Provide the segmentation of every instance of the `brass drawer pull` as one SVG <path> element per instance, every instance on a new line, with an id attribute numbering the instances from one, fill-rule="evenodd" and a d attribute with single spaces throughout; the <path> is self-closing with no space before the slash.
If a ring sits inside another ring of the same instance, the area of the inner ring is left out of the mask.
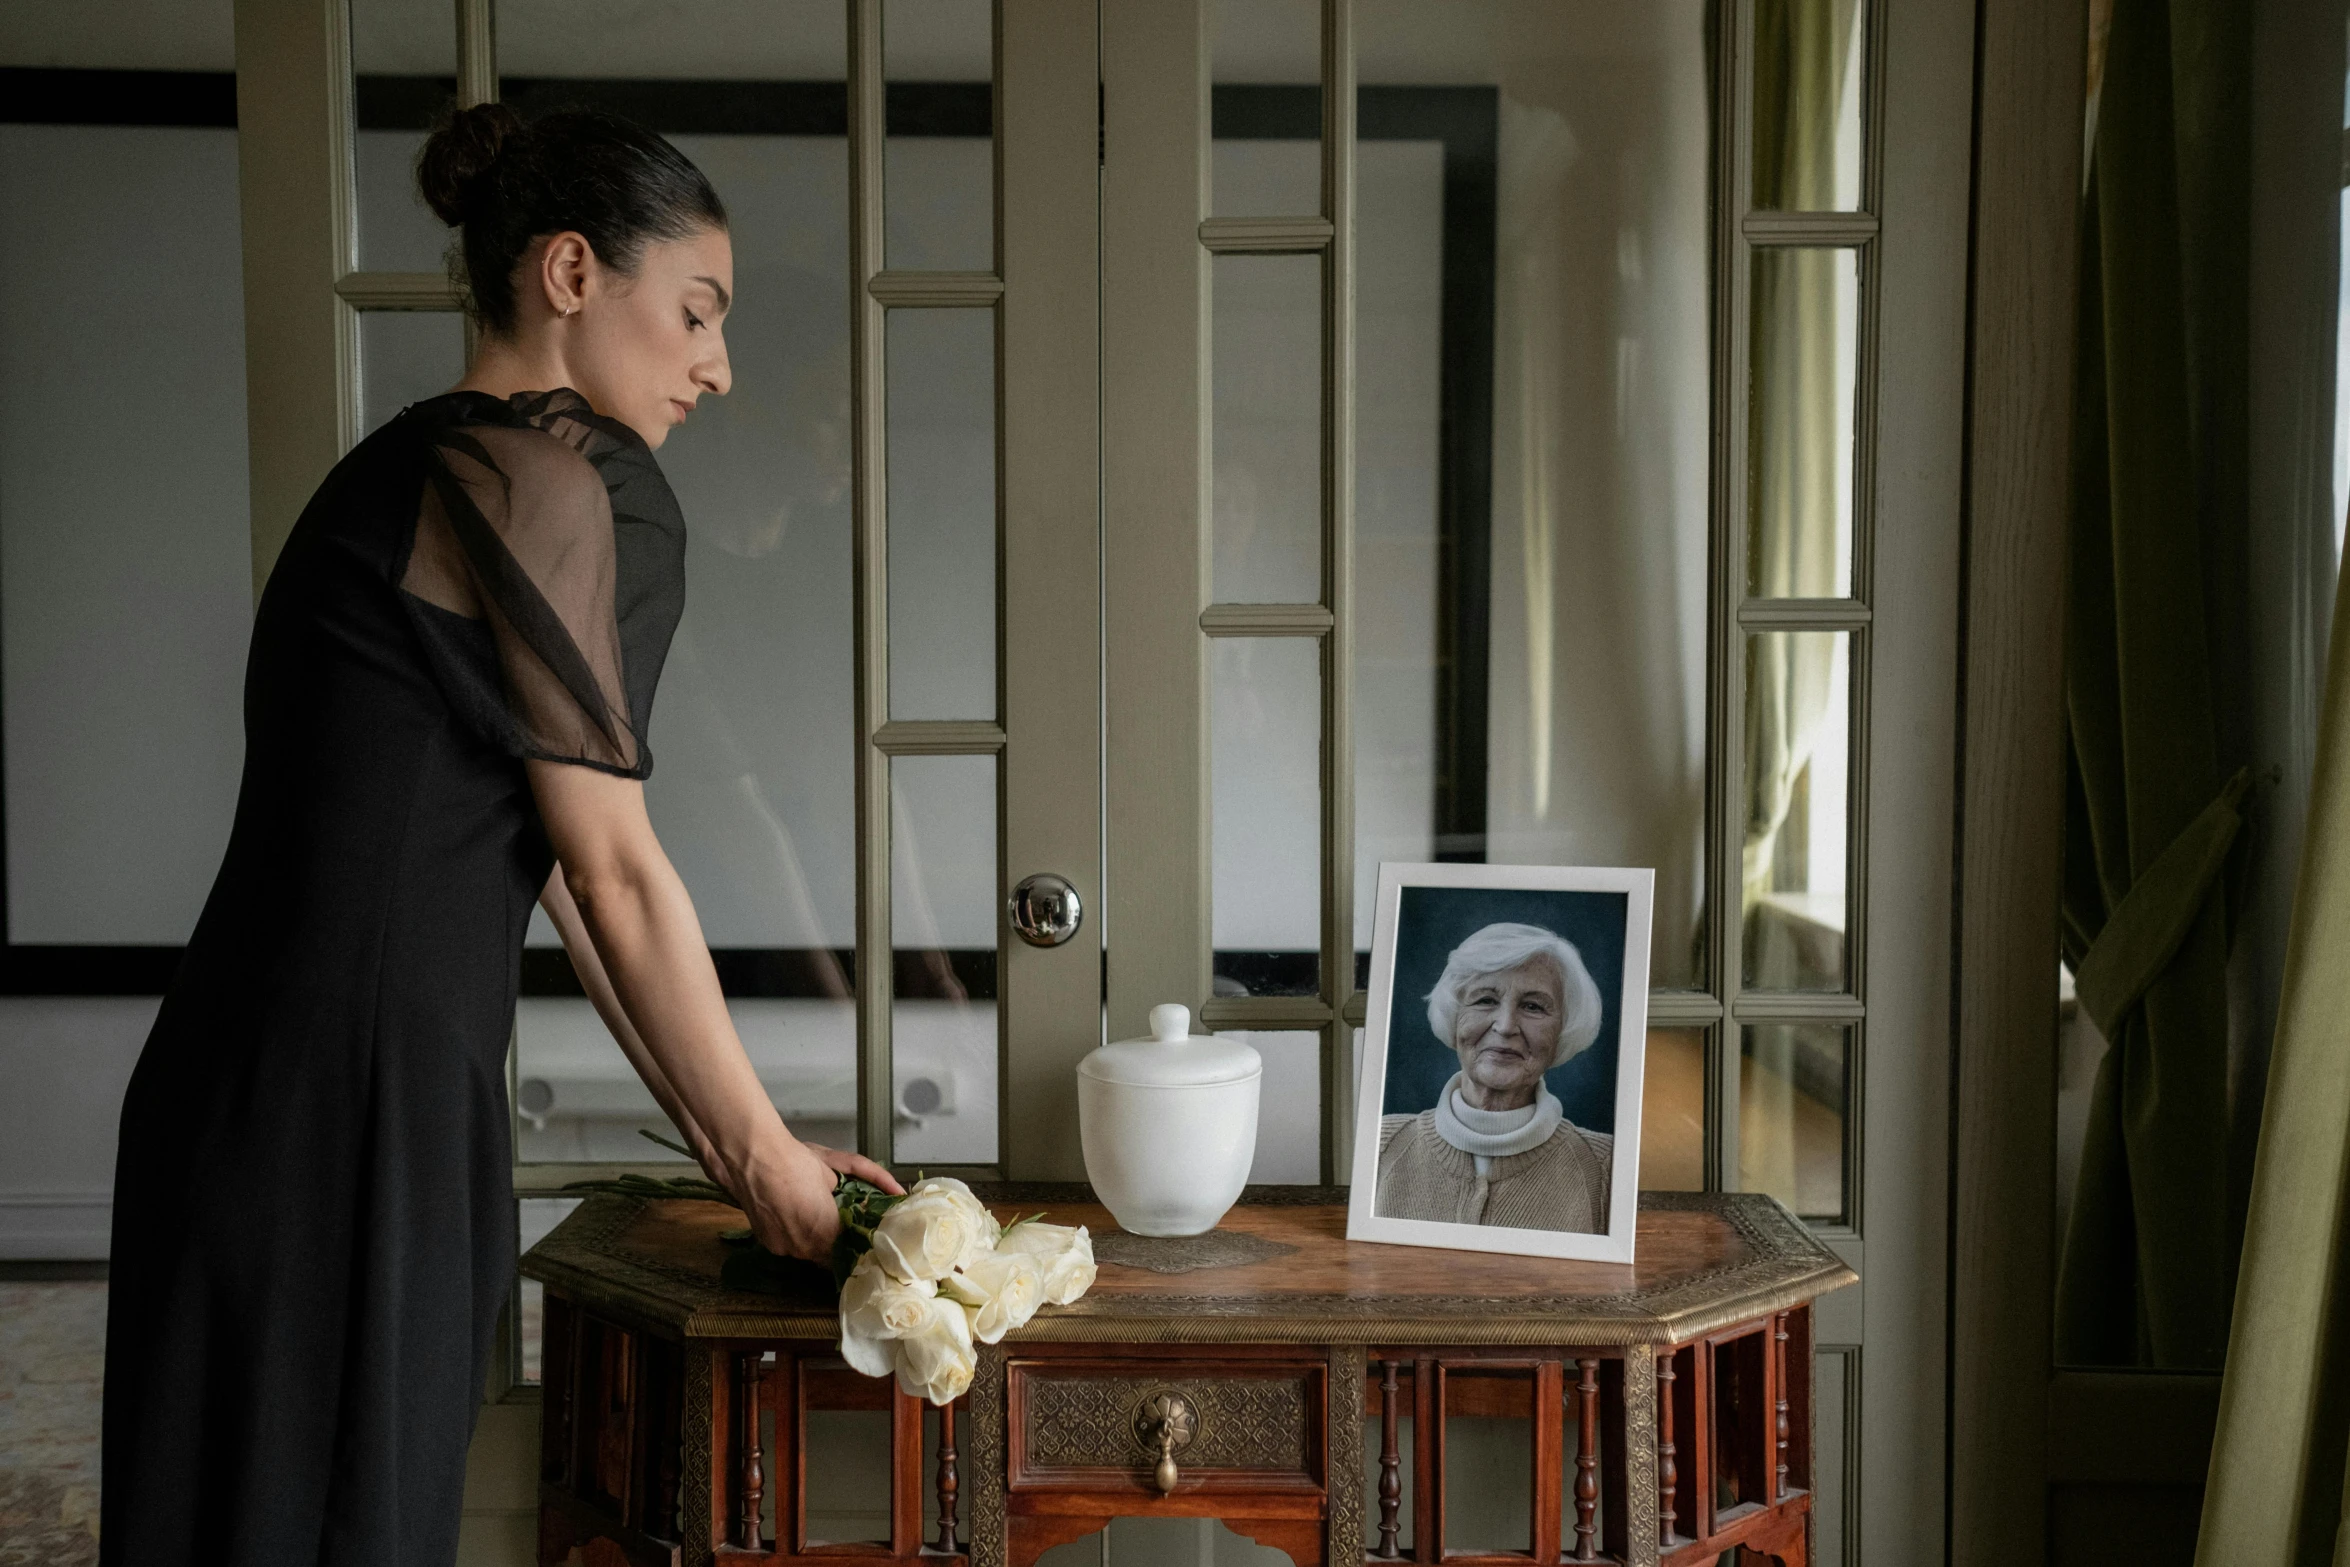
<path id="1" fill-rule="evenodd" d="M 1137 1407 L 1133 1419 L 1134 1435 L 1146 1452 L 1157 1451 L 1158 1457 L 1154 1481 L 1161 1494 L 1173 1493 L 1181 1478 L 1174 1454 L 1191 1443 L 1197 1431 L 1197 1413 L 1188 1398 L 1172 1389 L 1160 1389 L 1146 1395 Z"/>

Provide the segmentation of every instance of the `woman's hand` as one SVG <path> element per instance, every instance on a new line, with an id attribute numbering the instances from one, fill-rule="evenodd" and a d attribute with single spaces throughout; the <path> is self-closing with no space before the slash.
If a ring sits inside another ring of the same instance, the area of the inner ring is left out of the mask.
<path id="1" fill-rule="evenodd" d="M 895 1195 L 903 1187 L 882 1167 L 861 1155 L 801 1142 L 787 1136 L 768 1165 L 721 1183 L 736 1194 L 758 1242 L 770 1252 L 828 1264 L 840 1225 L 834 1193 L 839 1175 L 846 1174 L 865 1180 Z"/>

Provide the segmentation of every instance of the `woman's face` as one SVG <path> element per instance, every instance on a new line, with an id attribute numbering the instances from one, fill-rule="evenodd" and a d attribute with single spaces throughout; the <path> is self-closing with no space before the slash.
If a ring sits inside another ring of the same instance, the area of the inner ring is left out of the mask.
<path id="1" fill-rule="evenodd" d="M 725 395 L 732 380 L 722 329 L 733 291 L 731 243 L 725 230 L 705 229 L 687 238 L 647 244 L 634 277 L 592 264 L 581 279 L 577 312 L 560 323 L 573 385 L 598 411 L 623 420 L 656 449 L 704 395 Z"/>
<path id="2" fill-rule="evenodd" d="M 1476 976 L 1461 988 L 1451 1044 L 1458 1056 L 1465 1087 L 1478 1091 L 1467 1095 L 1478 1109 L 1510 1109 L 1533 1103 L 1540 1080 L 1550 1063 L 1562 1029 L 1562 985 L 1553 963 L 1538 956 L 1509 969 Z"/>

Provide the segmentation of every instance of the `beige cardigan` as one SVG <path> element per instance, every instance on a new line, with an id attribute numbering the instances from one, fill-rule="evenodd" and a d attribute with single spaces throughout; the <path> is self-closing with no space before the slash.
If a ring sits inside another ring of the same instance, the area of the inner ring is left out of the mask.
<path id="1" fill-rule="evenodd" d="M 1584 1130 L 1563 1120 L 1546 1142 L 1524 1153 L 1491 1159 L 1491 1178 L 1479 1178 L 1474 1157 L 1444 1140 L 1436 1129 L 1434 1109 L 1417 1114 L 1382 1117 L 1374 1213 L 1383 1217 L 1602 1234 L 1607 1230 L 1612 1171 L 1613 1136 Z"/>

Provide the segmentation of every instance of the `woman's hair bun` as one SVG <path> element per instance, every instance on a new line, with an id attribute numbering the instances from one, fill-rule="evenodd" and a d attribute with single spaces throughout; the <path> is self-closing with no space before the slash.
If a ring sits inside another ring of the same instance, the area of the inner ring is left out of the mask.
<path id="1" fill-rule="evenodd" d="M 664 138 L 612 113 L 589 108 L 553 108 L 525 121 L 508 105 L 490 103 L 454 112 L 435 129 L 422 149 L 416 168 L 418 192 L 433 212 L 460 231 L 450 259 L 452 277 L 463 283 L 476 322 L 493 337 L 512 333 L 518 320 L 517 270 L 536 239 L 569 231 L 578 233 L 601 264 L 633 276 L 646 245 L 727 227 L 725 207 L 701 171 Z"/>
<path id="2" fill-rule="evenodd" d="M 523 123 L 515 111 L 503 103 L 491 102 L 453 111 L 430 135 L 420 153 L 417 168 L 418 188 L 427 205 L 445 224 L 461 226 L 476 209 L 483 182 L 509 141 L 522 133 Z"/>

